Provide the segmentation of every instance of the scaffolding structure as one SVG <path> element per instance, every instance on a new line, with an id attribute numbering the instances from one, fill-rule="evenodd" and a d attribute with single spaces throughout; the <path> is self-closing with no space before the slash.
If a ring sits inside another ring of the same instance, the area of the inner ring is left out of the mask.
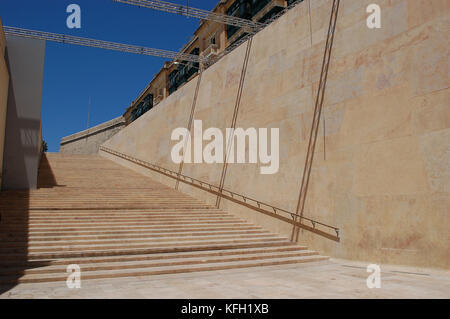
<path id="1" fill-rule="evenodd" d="M 54 42 L 70 44 L 138 54 L 166 58 L 175 61 L 179 61 L 198 63 L 203 63 L 204 67 L 208 67 L 239 46 L 246 41 L 256 33 L 260 31 L 298 4 L 304 0 L 297 0 L 266 22 L 261 23 L 245 19 L 213 12 L 205 10 L 158 0 L 113 0 L 113 1 L 167 12 L 184 15 L 190 17 L 207 20 L 234 26 L 245 28 L 246 35 L 228 47 L 213 59 L 202 56 L 167 50 L 100 40 L 35 30 L 7 26 L 3 26 L 5 35 L 44 40 Z"/>
<path id="2" fill-rule="evenodd" d="M 113 0 L 113 1 L 126 4 L 167 12 L 194 18 L 211 21 L 243 28 L 246 28 L 247 32 L 256 33 L 268 24 L 254 21 L 233 16 L 226 15 L 179 4 L 156 0 Z"/>
<path id="3" fill-rule="evenodd" d="M 257 33 L 262 30 L 290 10 L 300 4 L 304 0 L 295 0 L 280 12 L 275 15 L 263 23 L 237 17 L 217 13 L 205 10 L 159 0 L 112 0 L 112 1 L 160 11 L 187 16 L 203 20 L 213 21 L 219 23 L 244 28 L 246 33 L 242 38 L 230 45 L 222 52 L 214 58 L 204 61 L 204 67 L 207 68 L 235 49 L 248 40 Z"/>
<path id="4" fill-rule="evenodd" d="M 91 47 L 137 54 L 152 56 L 197 63 L 201 62 L 202 63 L 208 62 L 207 58 L 189 54 L 166 50 L 113 42 L 88 38 L 78 37 L 69 35 L 59 34 L 41 31 L 25 29 L 15 27 L 3 26 L 4 35 L 36 39 L 69 44 Z"/>

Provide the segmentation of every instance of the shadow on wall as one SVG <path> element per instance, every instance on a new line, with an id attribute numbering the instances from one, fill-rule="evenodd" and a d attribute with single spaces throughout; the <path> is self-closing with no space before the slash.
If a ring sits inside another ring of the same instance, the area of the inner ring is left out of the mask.
<path id="1" fill-rule="evenodd" d="M 6 120 L 3 166 L 2 190 L 36 189 L 41 142 L 41 110 L 43 66 L 45 47 L 45 42 L 26 39 L 19 39 L 12 37 L 8 37 L 5 59 L 10 73 Z"/>
<path id="2" fill-rule="evenodd" d="M 7 292 L 19 284 L 22 276 L 29 270 L 49 265 L 51 261 L 34 261 L 29 256 L 29 242 L 30 224 L 29 214 L 30 206 L 30 190 L 9 190 L 0 193 L 0 214 L 1 218 L 0 223 L 0 295 Z M 45 188 L 53 187 L 57 185 L 56 181 L 45 154 L 43 154 L 40 164 L 38 186 Z"/>

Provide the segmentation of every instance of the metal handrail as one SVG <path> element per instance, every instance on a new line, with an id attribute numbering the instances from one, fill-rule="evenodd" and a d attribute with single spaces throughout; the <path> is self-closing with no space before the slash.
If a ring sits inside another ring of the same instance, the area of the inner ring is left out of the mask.
<path id="1" fill-rule="evenodd" d="M 247 196 L 225 189 L 220 190 L 218 186 L 172 171 L 168 169 L 131 156 L 111 149 L 104 146 L 100 146 L 100 150 L 122 158 L 135 163 L 141 166 L 151 169 L 164 175 L 221 197 L 254 210 L 284 221 L 301 228 L 323 236 L 334 241 L 340 241 L 339 232 L 339 228 L 290 212 L 286 210 Z M 337 234 L 335 235 L 316 228 L 319 225 L 335 232 Z M 286 214 L 290 216 L 290 218 L 281 216 L 280 213 Z M 308 221 L 312 226 L 304 224 L 303 221 Z"/>

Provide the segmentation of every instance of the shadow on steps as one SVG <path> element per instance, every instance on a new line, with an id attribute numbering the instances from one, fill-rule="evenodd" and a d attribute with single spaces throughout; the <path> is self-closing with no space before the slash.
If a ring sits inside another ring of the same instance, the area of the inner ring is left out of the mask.
<path id="1" fill-rule="evenodd" d="M 0 192 L 0 276 L 9 279 L 0 285 L 0 294 L 3 294 L 16 286 L 26 270 L 39 267 L 47 266 L 49 262 L 28 261 L 29 231 L 30 190 L 9 190 Z M 43 154 L 40 164 L 38 178 L 38 187 L 55 187 L 57 184 L 51 168 L 48 161 L 46 154 Z"/>
<path id="2" fill-rule="evenodd" d="M 52 169 L 50 164 L 46 153 L 45 152 L 42 156 L 39 168 L 38 175 L 38 181 L 37 185 L 38 189 L 43 188 L 64 187 L 66 185 L 58 185 Z"/>

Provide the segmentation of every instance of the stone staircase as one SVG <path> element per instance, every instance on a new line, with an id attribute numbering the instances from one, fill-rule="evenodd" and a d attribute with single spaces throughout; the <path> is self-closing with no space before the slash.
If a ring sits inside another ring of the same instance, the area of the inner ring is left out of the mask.
<path id="1" fill-rule="evenodd" d="M 234 216 L 116 164 L 99 156 L 48 154 L 42 158 L 39 175 L 38 189 L 30 191 L 7 191 L 0 193 L 0 284 L 8 284 L 65 281 L 68 275 L 65 268 L 71 264 L 78 264 L 81 269 L 81 280 L 194 272 L 310 262 L 328 259 L 316 252 L 292 243 L 286 238 L 274 234 Z"/>

